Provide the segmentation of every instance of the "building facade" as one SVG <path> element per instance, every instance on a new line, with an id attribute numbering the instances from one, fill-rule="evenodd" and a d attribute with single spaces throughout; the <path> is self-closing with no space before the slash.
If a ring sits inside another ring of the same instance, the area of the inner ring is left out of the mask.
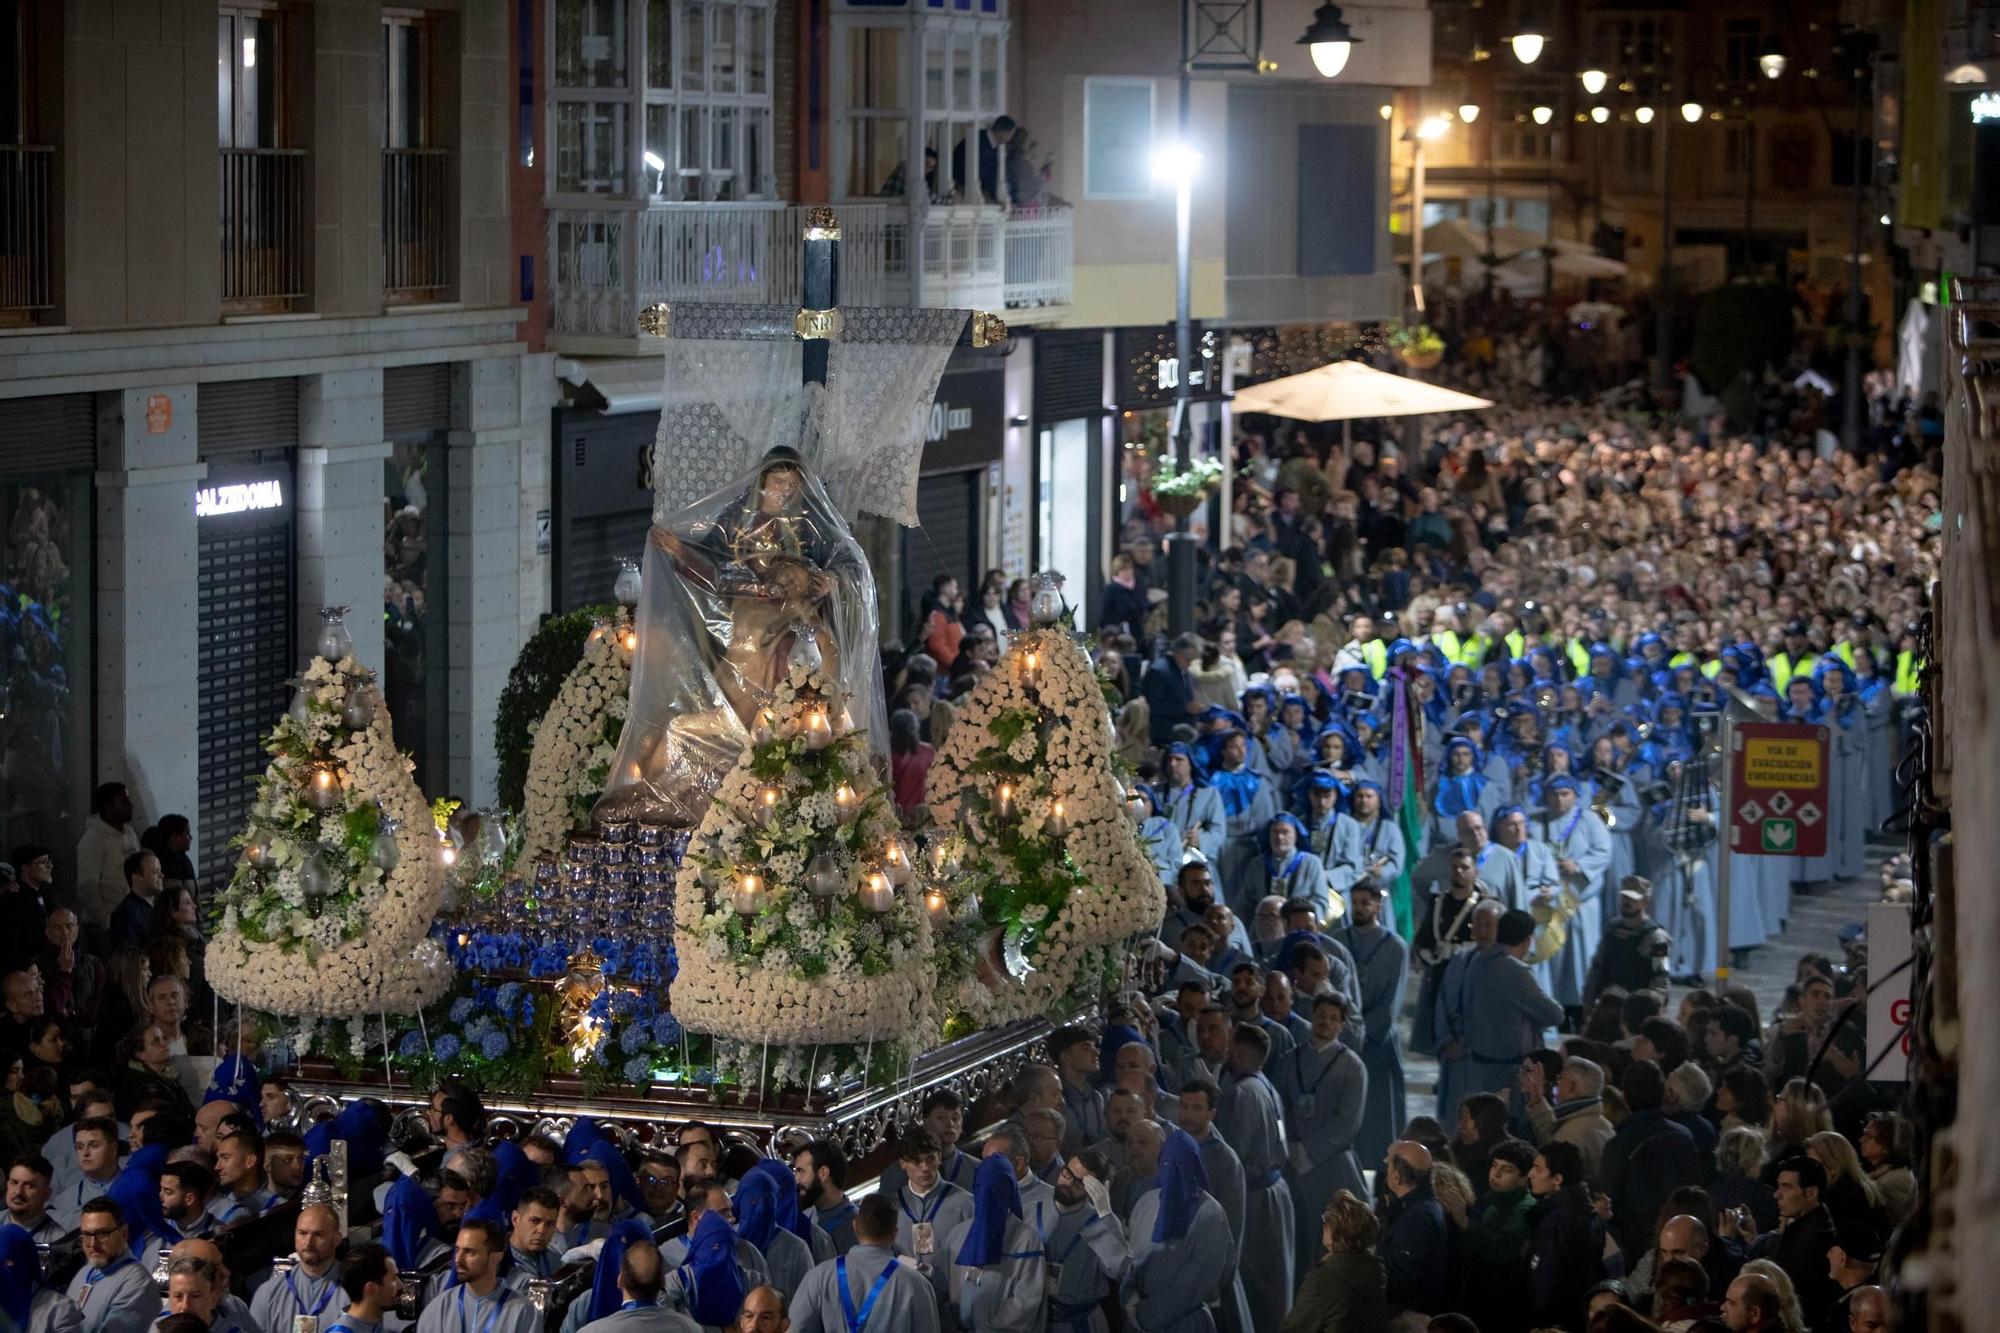
<path id="1" fill-rule="evenodd" d="M 515 156 L 513 30 L 504 4 L 230 3 L 19 0 L 0 7 L 12 131 L 0 145 L 0 494 L 11 523 L 4 572 L 10 642 L 0 843 L 51 842 L 66 861 L 100 780 L 128 781 L 142 820 L 181 811 L 195 820 L 197 862 L 211 879 L 225 871 L 264 758 L 257 738 L 284 709 L 325 605 L 346 605 L 359 659 L 378 670 L 425 790 L 483 800 L 493 791 L 492 700 L 546 597 L 531 497 L 546 490 L 549 371 L 521 340 L 523 270 L 511 239 L 510 164 Z"/>

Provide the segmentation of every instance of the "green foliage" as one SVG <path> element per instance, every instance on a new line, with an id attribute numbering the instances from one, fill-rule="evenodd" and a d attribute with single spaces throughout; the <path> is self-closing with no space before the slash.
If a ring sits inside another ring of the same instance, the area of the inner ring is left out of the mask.
<path id="1" fill-rule="evenodd" d="M 581 661 L 586 640 L 596 620 L 610 618 L 617 608 L 607 604 L 587 607 L 547 620 L 521 649 L 499 701 L 494 722 L 500 806 L 517 812 L 525 805 L 525 784 L 533 742 L 533 730 L 547 711 L 566 677 Z"/>
<path id="2" fill-rule="evenodd" d="M 1711 394 L 1723 394 L 1741 373 L 1761 376 L 1770 367 L 1783 364 L 1793 348 L 1792 296 L 1785 286 L 1768 283 L 1731 283 L 1705 293 L 1698 312 L 1690 362 L 1703 387 Z"/>

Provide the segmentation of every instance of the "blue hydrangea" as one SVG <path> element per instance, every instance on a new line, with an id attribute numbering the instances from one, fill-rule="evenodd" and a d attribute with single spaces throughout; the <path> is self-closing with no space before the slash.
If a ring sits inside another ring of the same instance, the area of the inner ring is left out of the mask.
<path id="1" fill-rule="evenodd" d="M 405 1033 L 398 1047 L 398 1054 L 405 1058 L 415 1058 L 421 1056 L 424 1051 L 424 1044 L 421 1032 L 414 1029 Z"/>
<path id="2" fill-rule="evenodd" d="M 463 1028 L 462 1037 L 469 1044 L 478 1044 L 495 1028 L 489 1015 L 481 1013 Z"/>
<path id="3" fill-rule="evenodd" d="M 508 1053 L 511 1045 L 505 1033 L 496 1030 L 488 1033 L 480 1040 L 480 1052 L 489 1060 L 498 1060 Z"/>
<path id="4" fill-rule="evenodd" d="M 462 996 L 453 1002 L 448 1012 L 449 1020 L 456 1024 L 462 1024 L 472 1017 L 477 1007 L 475 1002 L 470 996 Z"/>
<path id="5" fill-rule="evenodd" d="M 644 1049 L 648 1043 L 649 1033 L 645 1027 L 635 1024 L 625 1026 L 620 1032 L 619 1043 L 620 1050 L 628 1055 L 632 1055 Z"/>
<path id="6" fill-rule="evenodd" d="M 440 1036 L 432 1045 L 433 1057 L 440 1063 L 448 1063 L 460 1055 L 461 1043 L 457 1036 L 448 1033 Z"/>
<path id="7" fill-rule="evenodd" d="M 518 982 L 508 982 L 499 987 L 496 999 L 500 1010 L 506 1014 L 513 1014 L 521 1000 L 523 989 Z"/>
<path id="8" fill-rule="evenodd" d="M 682 1034 L 681 1026 L 676 1018 L 670 1013 L 661 1013 L 654 1023 L 654 1039 L 660 1046 L 669 1046 L 679 1042 Z"/>
<path id="9" fill-rule="evenodd" d="M 627 1082 L 635 1084 L 645 1084 L 651 1081 L 652 1070 L 650 1057 L 636 1056 L 624 1064 L 623 1077 Z"/>

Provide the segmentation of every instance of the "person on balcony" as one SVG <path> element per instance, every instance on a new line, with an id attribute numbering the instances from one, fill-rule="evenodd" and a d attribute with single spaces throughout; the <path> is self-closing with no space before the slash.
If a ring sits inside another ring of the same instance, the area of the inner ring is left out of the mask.
<path id="1" fill-rule="evenodd" d="M 997 117 L 986 131 L 977 138 L 977 180 L 980 196 L 979 202 L 969 199 L 967 168 L 968 147 L 975 142 L 970 136 L 954 149 L 953 182 L 961 202 L 1007 203 L 1000 193 L 1000 163 L 1007 146 L 1017 130 L 1015 120 L 1004 114 Z"/>

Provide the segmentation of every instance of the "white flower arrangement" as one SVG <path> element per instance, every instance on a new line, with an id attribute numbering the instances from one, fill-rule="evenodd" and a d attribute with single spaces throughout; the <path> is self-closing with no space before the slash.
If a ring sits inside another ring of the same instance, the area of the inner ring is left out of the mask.
<path id="1" fill-rule="evenodd" d="M 851 727 L 834 683 L 801 666 L 779 687 L 751 744 L 726 776 L 680 865 L 676 894 L 676 942 L 679 970 L 673 989 L 673 1013 L 689 1030 L 745 1042 L 803 1046 L 908 1040 L 936 1032 L 929 958 L 931 939 L 920 867 L 900 831 L 889 792 L 873 769 L 863 735 Z M 814 860 L 829 856 L 832 892 L 813 893 Z"/>
<path id="2" fill-rule="evenodd" d="M 395 747 L 388 707 L 369 675 L 350 655 L 337 662 L 315 657 L 302 680 L 304 721 L 295 712 L 280 720 L 267 743 L 275 756 L 259 783 L 259 795 L 244 835 L 245 857 L 225 891 L 222 924 L 207 953 L 207 977 L 220 996 L 240 1005 L 291 1017 L 333 1017 L 412 1012 L 442 995 L 451 978 L 444 952 L 425 938 L 439 905 L 444 873 L 428 807 L 414 780 L 410 760 Z M 304 867 L 316 853 L 329 869 L 331 891 L 309 898 Z M 336 785 L 338 797 L 322 812 L 308 798 L 309 783 Z M 394 865 L 385 872 L 372 849 L 381 838 L 394 841 Z M 368 716 L 364 726 L 349 727 L 357 697 Z M 381 831 L 377 816 L 396 821 L 393 836 Z"/>
<path id="3" fill-rule="evenodd" d="M 559 855 L 566 835 L 588 823 L 588 812 L 605 788 L 628 707 L 636 635 L 629 606 L 621 606 L 614 621 L 594 627 L 586 640 L 582 658 L 565 679 L 546 713 L 534 728 L 520 823 L 523 842 L 514 864 L 525 867 Z"/>
<path id="4" fill-rule="evenodd" d="M 1109 712 L 1088 656 L 1072 635 L 1059 628 L 1039 628 L 1014 637 L 1001 664 L 961 701 L 956 721 L 929 771 L 926 800 L 939 823 L 963 826 L 965 886 L 978 894 L 985 925 L 999 932 L 1002 952 L 1019 954 L 1032 972 L 1006 962 L 985 968 L 985 982 L 946 977 L 955 999 L 975 1022 L 997 1022 L 1062 1008 L 1078 988 L 1095 991 L 1114 948 L 1157 926 L 1165 909 L 1163 886 L 1131 823 L 1125 789 L 1112 768 L 1113 740 Z M 1048 826 L 1059 818 L 1069 827 L 1058 835 Z M 1005 984 L 1003 971 L 1022 984 Z"/>

